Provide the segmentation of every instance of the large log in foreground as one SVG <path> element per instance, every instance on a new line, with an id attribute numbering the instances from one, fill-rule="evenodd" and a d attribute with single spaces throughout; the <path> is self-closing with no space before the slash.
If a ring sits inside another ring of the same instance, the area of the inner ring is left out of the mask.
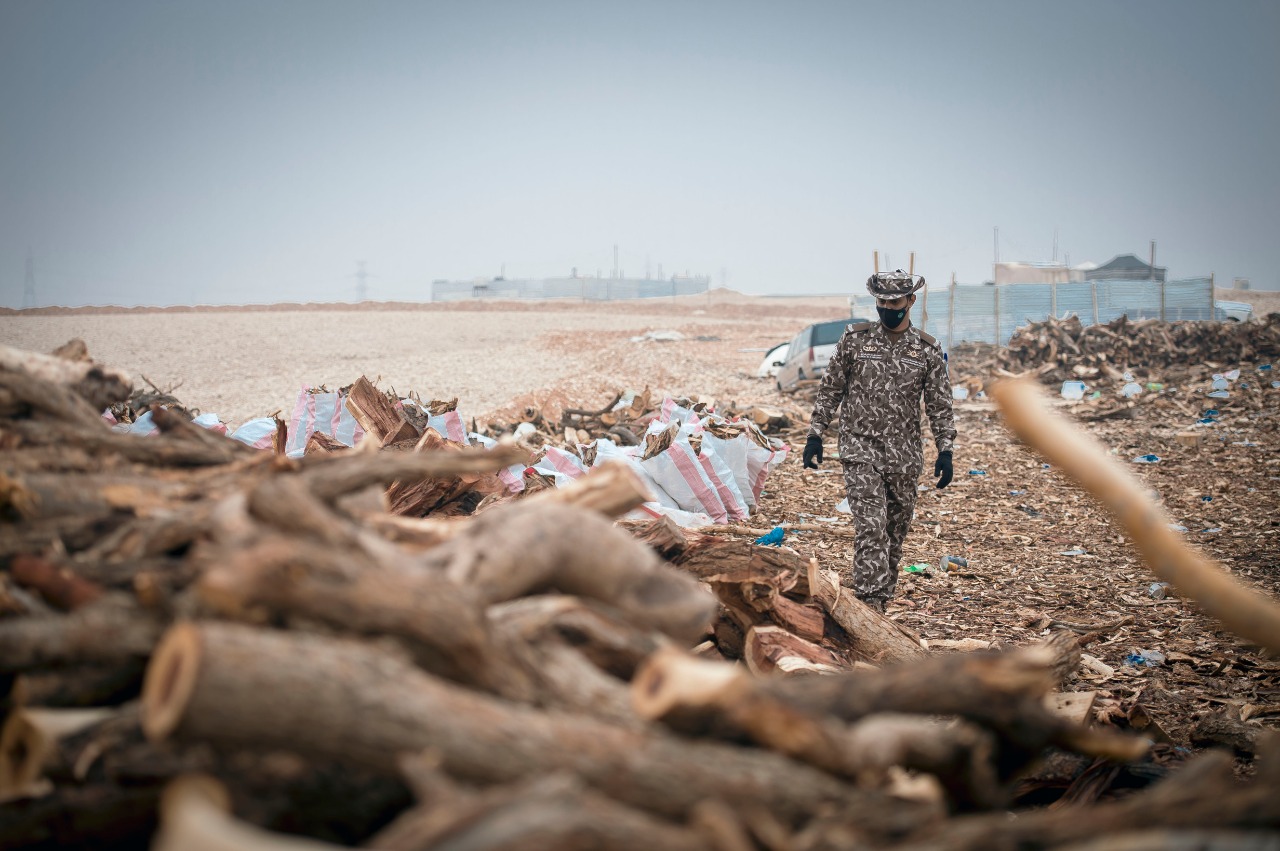
<path id="1" fill-rule="evenodd" d="M 388 772 L 396 772 L 398 755 L 434 748 L 441 756 L 444 769 L 461 778 L 483 783 L 507 782 L 556 770 L 572 771 L 615 800 L 668 816 L 685 816 L 697 802 L 713 796 L 738 807 L 767 807 L 789 823 L 835 802 L 876 808 L 878 797 L 852 788 L 830 776 L 772 754 L 712 743 L 683 740 L 657 731 L 630 732 L 589 717 L 541 712 L 449 685 L 384 652 L 350 641 L 209 622 L 178 624 L 164 636 L 151 662 L 143 694 L 144 730 L 153 741 L 175 736 L 222 744 L 278 748 L 356 763 Z"/>

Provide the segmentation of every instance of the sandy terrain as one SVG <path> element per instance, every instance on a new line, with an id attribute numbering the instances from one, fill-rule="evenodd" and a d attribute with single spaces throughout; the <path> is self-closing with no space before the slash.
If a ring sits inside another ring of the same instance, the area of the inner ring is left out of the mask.
<path id="1" fill-rule="evenodd" d="M 142 311 L 68 311 L 0 316 L 0 343 L 45 352 L 76 336 L 85 340 L 94 359 L 128 371 L 140 386 L 145 378 L 202 412 L 213 412 L 232 425 L 279 410 L 290 413 L 301 385 L 341 387 L 363 375 L 401 393 L 415 391 L 425 399 L 458 397 L 463 416 L 482 418 L 516 404 L 567 397 L 572 404 L 602 403 L 627 387 L 720 397 L 773 397 L 770 383 L 752 378 L 763 354 L 738 351 L 785 341 L 806 323 L 845 315 L 844 299 L 771 299 L 744 297 L 727 292 L 672 301 L 596 304 L 540 303 L 469 305 L 280 306 L 275 308 Z M 677 343 L 631 342 L 631 337 L 662 330 L 677 330 L 687 338 Z"/>

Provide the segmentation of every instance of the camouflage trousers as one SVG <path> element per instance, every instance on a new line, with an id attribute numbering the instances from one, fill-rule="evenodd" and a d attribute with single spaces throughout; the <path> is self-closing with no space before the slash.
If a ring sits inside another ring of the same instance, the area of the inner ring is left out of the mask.
<path id="1" fill-rule="evenodd" d="M 843 464 L 846 490 L 856 536 L 854 548 L 852 589 L 858 598 L 869 602 L 890 600 L 895 592 L 903 544 L 913 516 L 921 467 L 913 466 L 906 470 L 878 469 L 870 463 L 848 462 Z"/>

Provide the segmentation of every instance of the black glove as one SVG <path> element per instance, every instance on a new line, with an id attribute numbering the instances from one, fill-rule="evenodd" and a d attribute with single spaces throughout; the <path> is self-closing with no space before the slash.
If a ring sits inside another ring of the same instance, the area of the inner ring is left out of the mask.
<path id="1" fill-rule="evenodd" d="M 940 476 L 936 486 L 938 489 L 942 489 L 952 482 L 953 472 L 952 451 L 948 450 L 939 453 L 934 466 L 934 474 Z"/>
<path id="2" fill-rule="evenodd" d="M 816 469 L 823 459 L 823 446 L 821 437 L 815 435 L 811 435 L 807 438 L 803 453 L 803 465 L 805 468 Z"/>

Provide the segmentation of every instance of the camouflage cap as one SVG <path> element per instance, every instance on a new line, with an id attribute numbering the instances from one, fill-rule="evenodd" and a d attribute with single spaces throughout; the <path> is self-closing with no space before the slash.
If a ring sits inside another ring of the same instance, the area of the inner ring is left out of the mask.
<path id="1" fill-rule="evenodd" d="M 925 281 L 923 277 L 909 274 L 900 269 L 890 272 L 886 272 L 874 274 L 867 280 L 867 287 L 869 294 L 879 299 L 895 299 L 911 295 L 925 286 Z"/>

